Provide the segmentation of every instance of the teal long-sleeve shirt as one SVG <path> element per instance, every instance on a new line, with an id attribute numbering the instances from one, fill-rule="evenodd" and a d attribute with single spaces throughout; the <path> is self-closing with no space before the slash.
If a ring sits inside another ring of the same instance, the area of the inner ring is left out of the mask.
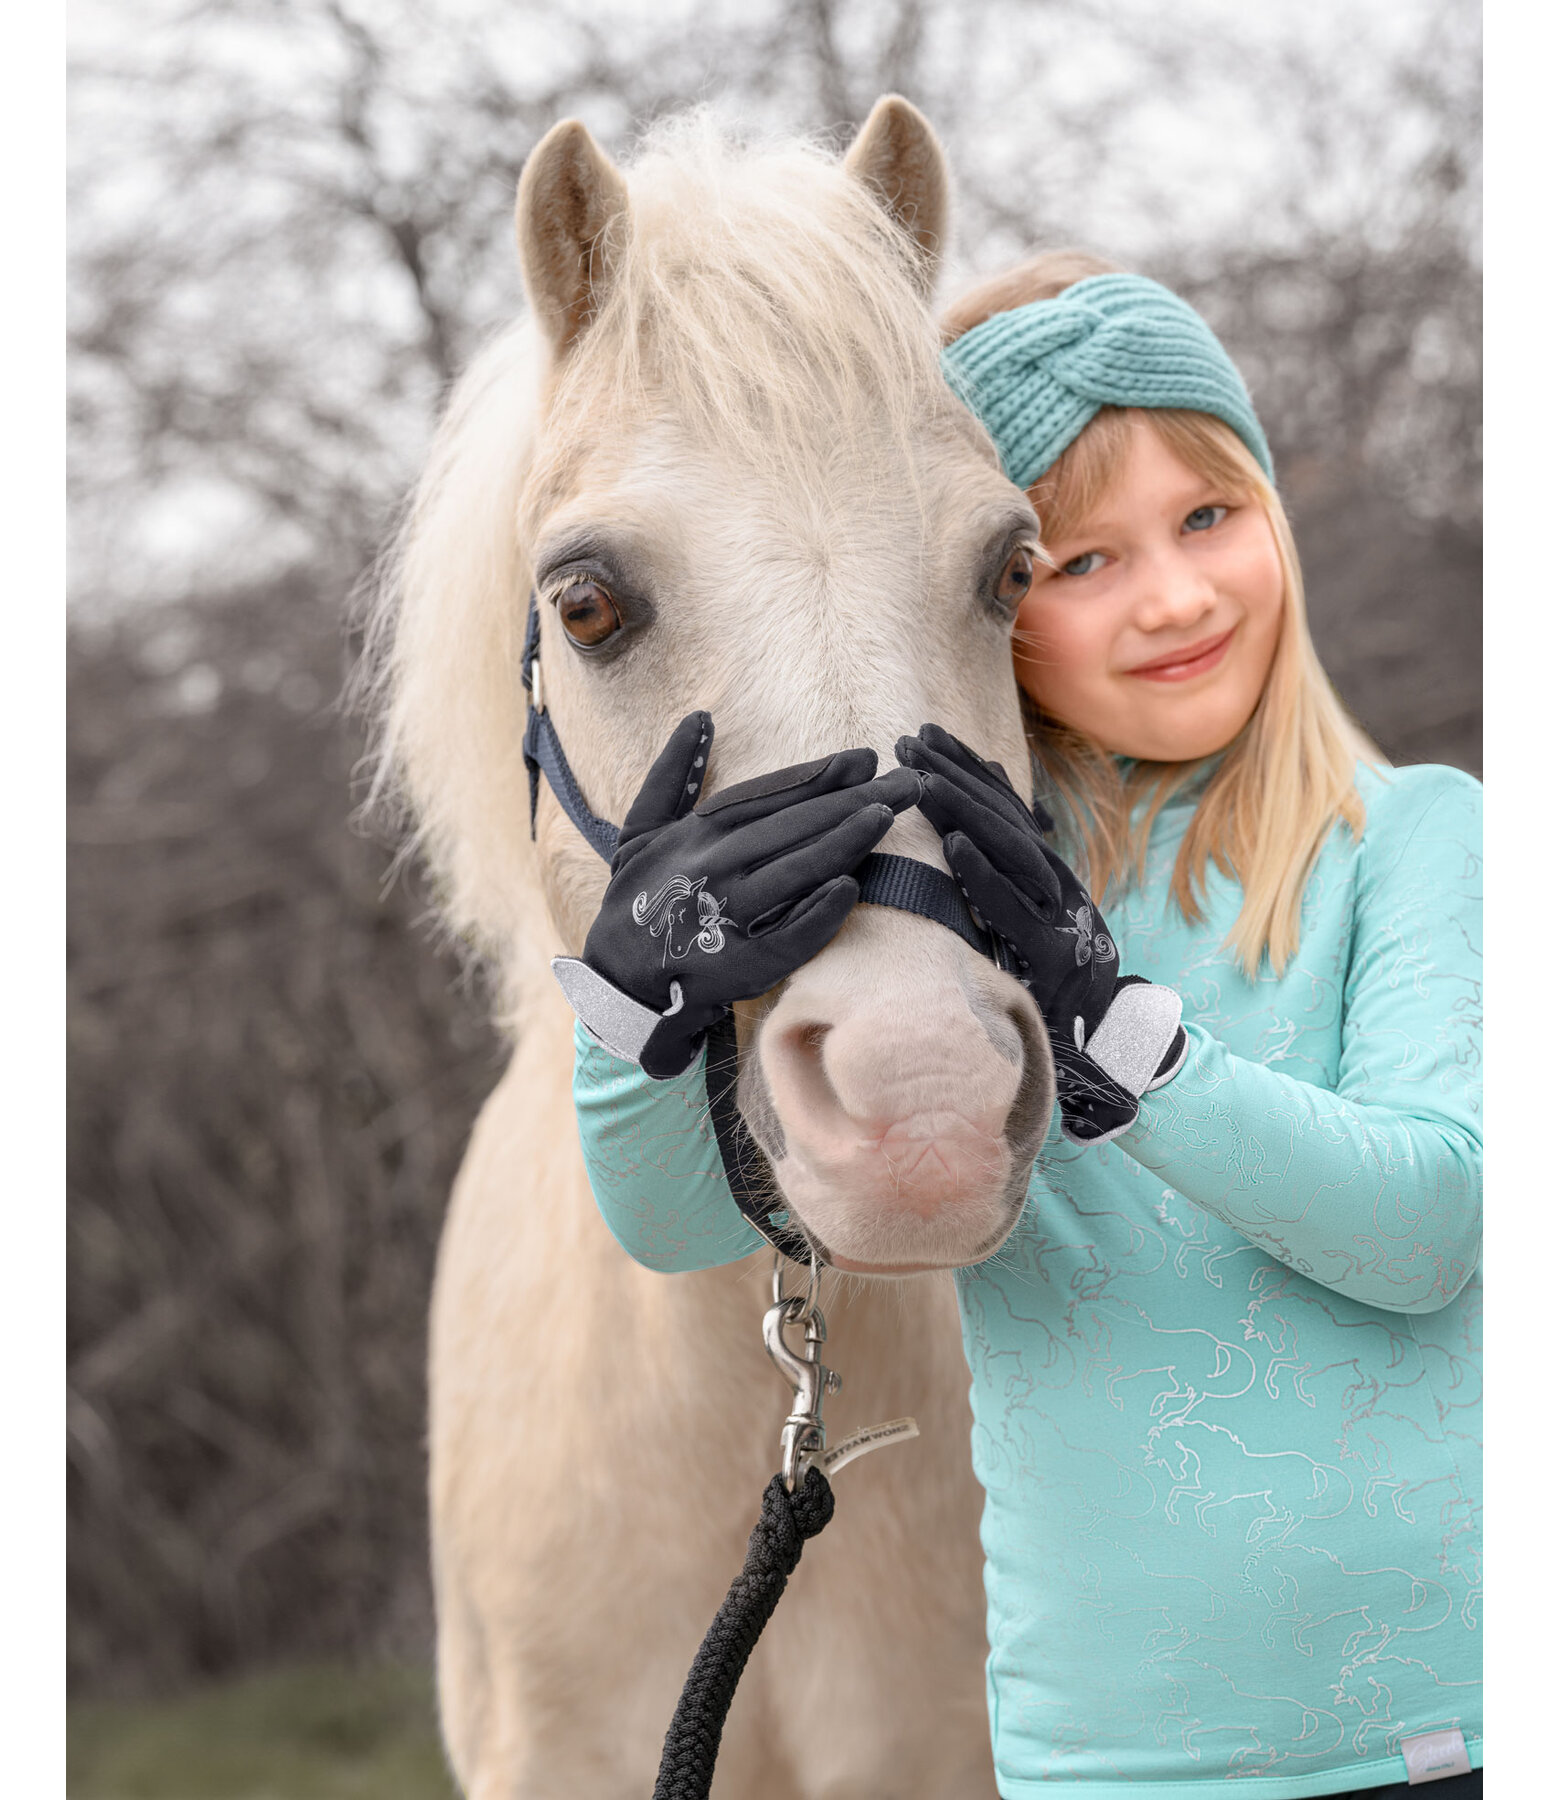
<path id="1" fill-rule="evenodd" d="M 984 1488 L 989 1697 L 999 1793 L 1014 1800 L 1078 1779 L 1084 1795 L 1179 1800 L 1242 1790 L 1280 1800 L 1406 1780 L 1402 1739 L 1456 1726 L 1480 1764 L 1479 1538 L 1480 1468 L 1480 785 L 1449 768 L 1358 772 L 1369 820 L 1359 843 L 1341 826 L 1331 833 L 1304 889 L 1300 950 L 1280 979 L 1246 980 L 1221 945 L 1242 900 L 1236 882 L 1210 871 L 1202 923 L 1187 925 L 1167 896 L 1190 802 L 1175 802 L 1158 819 L 1144 878 L 1104 908 L 1123 966 L 1181 992 L 1191 1052 L 1176 1081 L 1146 1099 L 1135 1127 L 1108 1145 L 1082 1149 L 1052 1133 L 1035 1168 L 1021 1222 L 995 1259 L 957 1274 L 974 1415 L 974 1470 Z M 702 1064 L 664 1084 L 611 1057 L 578 1028 L 575 1097 L 593 1193 L 623 1248 L 648 1266 L 671 1272 L 730 1262 L 761 1246 L 731 1200 L 708 1118 Z"/>

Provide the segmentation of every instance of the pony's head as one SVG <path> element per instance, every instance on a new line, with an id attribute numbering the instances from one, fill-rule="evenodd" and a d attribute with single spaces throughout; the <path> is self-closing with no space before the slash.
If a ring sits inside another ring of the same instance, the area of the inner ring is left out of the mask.
<path id="1" fill-rule="evenodd" d="M 483 942 L 505 971 L 513 1014 L 558 1001 L 546 958 L 582 946 L 608 870 L 544 788 L 530 842 L 519 661 L 530 590 L 538 595 L 544 700 L 592 810 L 618 821 L 671 728 L 690 709 L 708 708 L 717 726 L 707 790 L 850 745 L 872 745 L 886 767 L 898 736 L 934 719 L 1004 764 L 1026 794 L 1029 768 L 1008 644 L 1017 601 L 997 592 L 1007 562 L 1038 530 L 1027 500 L 1001 474 L 988 438 L 942 380 L 928 302 L 946 222 L 946 165 L 930 125 L 902 99 L 881 100 L 843 162 L 806 143 L 749 151 L 699 115 L 657 129 L 624 175 L 574 121 L 555 126 L 527 160 L 517 198 L 517 232 L 531 316 L 489 346 L 456 390 L 410 516 L 384 612 L 385 768 L 403 784 L 454 924 Z M 829 947 L 771 995 L 739 1009 L 739 1104 L 792 1213 L 842 1266 L 897 1270 L 968 1263 L 990 1254 L 1010 1230 L 1051 1112 L 1054 1079 L 1042 1022 L 1021 987 L 940 925 L 863 904 Z M 934 831 L 907 813 L 882 848 L 943 865 Z M 573 604 L 578 581 L 602 591 L 592 607 Z"/>

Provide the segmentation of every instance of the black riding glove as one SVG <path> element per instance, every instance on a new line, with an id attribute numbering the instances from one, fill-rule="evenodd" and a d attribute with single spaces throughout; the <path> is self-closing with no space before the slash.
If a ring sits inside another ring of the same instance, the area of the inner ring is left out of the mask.
<path id="1" fill-rule="evenodd" d="M 1176 1075 L 1187 1047 L 1175 991 L 1119 972 L 1115 946 L 1087 889 L 1043 840 L 1051 822 L 1041 807 L 1032 813 L 1016 793 L 1000 764 L 986 762 L 945 730 L 929 724 L 897 745 L 898 760 L 924 778 L 919 808 L 943 836 L 944 855 L 971 905 L 1001 942 L 1003 964 L 1028 989 L 1044 1017 L 1054 1061 L 1065 1136 L 1082 1144 L 1106 1142 L 1136 1121 L 1140 1096 Z"/>
<path id="2" fill-rule="evenodd" d="M 755 998 L 794 972 L 833 939 L 860 895 L 851 872 L 919 796 L 920 778 L 903 769 L 874 780 L 877 758 L 871 749 L 855 749 L 753 778 L 696 805 L 714 733 L 710 714 L 698 711 L 683 719 L 650 769 L 621 829 L 610 882 L 580 958 L 555 958 L 553 968 L 576 1013 L 604 1047 L 661 1080 L 681 1073 L 697 1054 L 703 1035 L 737 1000 Z"/>

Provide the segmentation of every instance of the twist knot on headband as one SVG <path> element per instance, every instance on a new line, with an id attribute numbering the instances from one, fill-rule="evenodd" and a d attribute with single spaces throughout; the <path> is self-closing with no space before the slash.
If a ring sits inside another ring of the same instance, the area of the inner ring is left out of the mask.
<path id="1" fill-rule="evenodd" d="M 1079 281 L 1057 296 L 994 315 L 958 338 L 940 353 L 948 383 L 988 428 L 1008 478 L 1024 490 L 1045 474 L 1103 406 L 1192 410 L 1215 416 L 1234 429 L 1271 481 L 1275 478 L 1269 448 L 1241 375 L 1204 319 L 1187 303 L 1154 280 L 1131 274 L 1102 274 Z"/>

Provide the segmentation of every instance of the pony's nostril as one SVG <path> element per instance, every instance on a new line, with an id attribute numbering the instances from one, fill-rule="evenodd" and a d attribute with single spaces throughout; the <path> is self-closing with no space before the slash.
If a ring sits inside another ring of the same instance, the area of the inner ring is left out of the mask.
<path id="1" fill-rule="evenodd" d="M 843 1107 L 826 1070 L 824 1058 L 825 1047 L 833 1028 L 829 1023 L 808 1021 L 784 1026 L 764 1051 L 767 1068 L 788 1105 L 794 1106 L 798 1115 L 824 1122 L 843 1112 Z M 778 1069 L 769 1069 L 771 1063 L 778 1064 Z"/>

